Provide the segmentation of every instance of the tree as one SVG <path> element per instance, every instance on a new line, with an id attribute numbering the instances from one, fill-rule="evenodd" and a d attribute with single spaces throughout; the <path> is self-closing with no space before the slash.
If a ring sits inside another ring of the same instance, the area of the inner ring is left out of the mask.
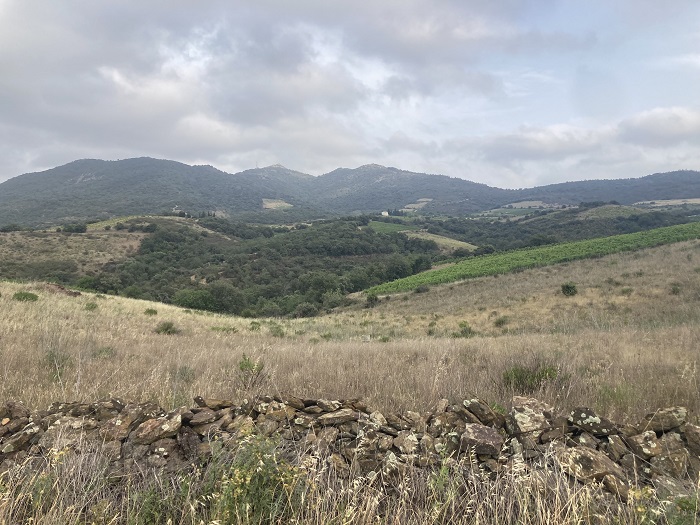
<path id="1" fill-rule="evenodd" d="M 178 290 L 173 297 L 173 303 L 182 307 L 203 310 L 213 310 L 215 303 L 210 291 L 205 289 L 196 289 L 188 288 L 184 289 Z"/>

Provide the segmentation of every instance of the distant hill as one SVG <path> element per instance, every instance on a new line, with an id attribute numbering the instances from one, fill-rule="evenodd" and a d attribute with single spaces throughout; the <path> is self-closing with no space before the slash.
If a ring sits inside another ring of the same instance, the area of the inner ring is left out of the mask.
<path id="1" fill-rule="evenodd" d="M 700 171 L 680 171 L 624 180 L 599 180 L 565 183 L 520 190 L 500 189 L 458 178 L 417 173 L 371 164 L 354 169 L 340 168 L 317 178 L 277 165 L 230 174 L 209 166 L 193 166 L 173 161 L 148 158 L 135 158 L 116 161 L 84 159 L 42 172 L 21 175 L 0 184 L 0 226 L 12 223 L 35 226 L 45 226 L 89 219 L 104 219 L 116 216 L 155 213 L 176 209 L 195 214 L 215 210 L 219 216 L 264 217 L 274 220 L 380 211 L 394 209 L 419 209 L 427 213 L 459 215 L 485 210 L 519 201 L 540 201 L 551 204 L 577 204 L 583 201 L 616 201 L 625 204 L 648 200 L 700 198 Z M 263 200 L 285 202 L 281 210 L 264 210 Z"/>
<path id="2" fill-rule="evenodd" d="M 613 200 L 617 201 L 621 204 L 631 204 L 642 201 L 693 198 L 700 195 L 700 171 L 682 170 L 665 173 L 660 173 L 637 178 L 606 180 L 593 180 L 561 183 L 521 190 L 518 190 L 520 200 L 541 200 L 548 203 L 575 204 L 582 202 L 602 201 L 607 202 Z"/>
<path id="3" fill-rule="evenodd" d="M 224 215 L 236 212 L 260 211 L 263 198 L 284 200 L 294 205 L 304 205 L 302 188 L 311 181 L 313 177 L 277 166 L 247 171 L 234 175 L 216 169 L 210 166 L 192 166 L 172 161 L 147 158 L 135 158 L 120 161 L 80 160 L 42 172 L 22 175 L 0 184 L 0 224 L 15 223 L 37 225 L 47 225 L 84 219 L 153 213 L 178 209 L 194 213 L 205 211 L 217 211 Z"/>
<path id="4" fill-rule="evenodd" d="M 319 177 L 314 187 L 315 200 L 330 209 L 342 210 L 347 212 L 358 211 L 364 212 L 391 209 L 400 209 L 418 204 L 423 209 L 440 212 L 447 207 L 457 209 L 462 213 L 480 211 L 504 204 L 516 197 L 512 190 L 505 190 L 457 178 L 453 178 L 442 175 L 432 175 L 417 173 L 372 164 L 353 169 L 340 168 Z"/>

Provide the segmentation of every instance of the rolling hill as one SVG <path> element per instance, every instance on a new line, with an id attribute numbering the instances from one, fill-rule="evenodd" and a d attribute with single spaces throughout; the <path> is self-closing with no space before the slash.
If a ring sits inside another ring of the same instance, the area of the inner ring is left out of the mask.
<path id="1" fill-rule="evenodd" d="M 191 213 L 216 212 L 220 216 L 257 217 L 270 222 L 344 214 L 375 212 L 391 209 L 418 209 L 427 214 L 464 215 L 520 201 L 541 201 L 548 204 L 577 204 L 583 201 L 617 201 L 623 204 L 664 199 L 700 198 L 700 171 L 681 171 L 651 175 L 635 179 L 572 182 L 519 190 L 504 190 L 458 178 L 417 173 L 371 164 L 354 169 L 340 168 L 317 177 L 305 174 L 277 165 L 230 174 L 209 166 L 193 166 L 173 161 L 148 158 L 135 158 L 116 161 L 87 159 L 75 161 L 46 171 L 21 175 L 0 184 L 0 225 L 15 223 L 31 226 L 49 226 L 68 222 L 180 210 Z M 282 209 L 266 210 L 263 203 L 282 202 Z"/>

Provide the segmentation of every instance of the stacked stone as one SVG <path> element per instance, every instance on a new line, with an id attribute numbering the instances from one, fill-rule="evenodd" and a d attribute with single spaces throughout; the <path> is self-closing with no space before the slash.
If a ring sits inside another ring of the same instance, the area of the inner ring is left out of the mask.
<path id="1" fill-rule="evenodd" d="M 681 407 L 665 408 L 647 416 L 637 425 L 616 425 L 587 408 L 576 408 L 567 416 L 556 416 L 550 406 L 535 399 L 515 396 L 509 416 L 494 411 L 481 399 L 470 399 L 454 405 L 442 399 L 431 413 L 383 414 L 359 400 L 302 399 L 294 396 L 261 396 L 238 405 L 226 400 L 195 398 L 196 406 L 167 412 L 154 403 L 131 404 L 116 398 L 93 403 L 54 403 L 45 411 L 32 413 L 20 404 L 11 401 L 0 406 L 0 472 L 31 457 L 59 450 L 104 454 L 116 471 L 127 473 L 135 469 L 152 468 L 174 473 L 209 459 L 215 442 L 221 450 L 235 449 L 242 437 L 254 434 L 277 437 L 295 449 L 302 460 L 325 461 L 342 477 L 372 473 L 390 476 L 413 467 L 428 468 L 447 460 L 469 459 L 468 464 L 488 475 L 520 468 L 533 472 L 556 468 L 582 483 L 597 482 L 625 501 L 631 484 L 642 482 L 676 493 L 700 474 L 700 427 L 687 423 L 687 411 Z"/>

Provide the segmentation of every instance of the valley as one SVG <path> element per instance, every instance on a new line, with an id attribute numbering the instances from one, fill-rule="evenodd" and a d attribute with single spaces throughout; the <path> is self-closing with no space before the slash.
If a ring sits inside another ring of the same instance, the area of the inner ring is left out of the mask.
<path id="1" fill-rule="evenodd" d="M 397 198 L 422 207 L 389 206 L 386 212 L 344 214 L 317 211 L 316 203 L 279 193 L 285 168 L 274 166 L 271 172 L 243 172 L 252 188 L 260 178 L 266 185 L 245 215 L 231 216 L 217 203 L 189 213 L 179 204 L 161 212 L 122 205 L 123 215 L 108 213 L 0 226 L 0 400 L 0 517 L 0 521 L 127 523 L 273 523 L 272 519 L 243 517 L 251 509 L 304 523 L 387 523 L 390 515 L 408 524 L 492 522 L 495 516 L 525 523 L 590 523 L 647 523 L 649 515 L 663 516 L 661 523 L 691 523 L 697 516 L 695 431 L 700 415 L 700 229 L 696 204 L 688 197 L 643 203 L 594 201 L 565 205 L 535 198 L 485 202 L 467 214 L 431 213 L 424 187 Z M 589 431 L 562 416 L 574 410 L 616 424 L 615 430 Z M 682 414 L 680 426 L 648 433 L 643 426 L 658 414 Z M 348 185 L 383 167 L 367 166 L 331 174 Z M 636 440 L 668 445 L 656 461 L 635 447 Z M 580 472 L 592 460 L 610 463 L 591 480 Z M 541 418 L 534 441 L 517 429 L 529 427 L 522 416 Z M 482 502 L 477 511 L 455 502 L 458 491 Z M 327 202 L 340 202 L 349 192 L 327 186 Z M 71 492 L 67 487 L 76 479 L 100 488 Z M 383 176 L 422 180 L 414 174 L 391 170 Z M 97 175 L 74 180 L 80 186 L 101 178 Z M 309 177 L 298 173 L 294 183 L 311 184 Z M 84 500 L 99 493 L 99 502 Z"/>

